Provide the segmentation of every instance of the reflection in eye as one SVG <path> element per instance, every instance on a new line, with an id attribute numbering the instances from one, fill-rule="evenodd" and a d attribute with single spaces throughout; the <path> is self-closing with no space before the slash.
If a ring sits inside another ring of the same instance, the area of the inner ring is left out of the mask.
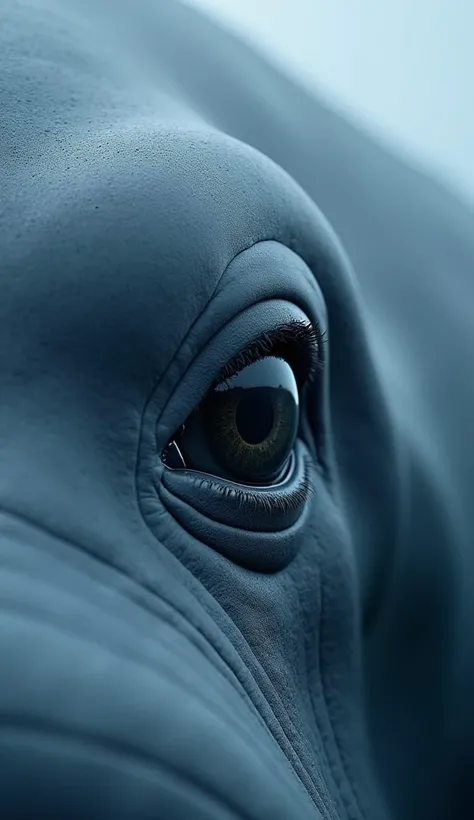
<path id="1" fill-rule="evenodd" d="M 281 358 L 268 356 L 242 369 L 239 373 L 217 384 L 188 418 L 173 444 L 169 446 L 162 458 L 169 467 L 185 467 L 219 476 L 226 479 L 249 484 L 276 484 L 284 478 L 296 438 L 299 420 L 299 400 L 297 384 L 291 366 Z"/>

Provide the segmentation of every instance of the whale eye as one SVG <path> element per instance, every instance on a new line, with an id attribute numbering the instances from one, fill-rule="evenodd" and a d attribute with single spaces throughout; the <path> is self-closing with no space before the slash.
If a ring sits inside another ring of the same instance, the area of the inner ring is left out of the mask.
<path id="1" fill-rule="evenodd" d="M 284 477 L 297 435 L 299 419 L 299 400 L 297 383 L 290 365 L 280 358 L 267 357 L 246 367 L 237 374 L 216 385 L 190 415 L 172 444 L 179 452 L 183 463 L 172 463 L 171 452 L 165 460 L 168 466 L 178 466 L 213 474 L 229 480 L 250 484 L 275 484 Z"/>
<path id="2" fill-rule="evenodd" d="M 168 443 L 161 455 L 164 464 L 171 469 L 186 469 L 210 474 L 227 480 L 249 485 L 275 485 L 284 480 L 290 468 L 291 459 L 299 427 L 300 392 L 322 366 L 321 351 L 325 339 L 319 325 L 297 319 L 276 327 L 255 338 L 226 363 L 207 393 Z"/>

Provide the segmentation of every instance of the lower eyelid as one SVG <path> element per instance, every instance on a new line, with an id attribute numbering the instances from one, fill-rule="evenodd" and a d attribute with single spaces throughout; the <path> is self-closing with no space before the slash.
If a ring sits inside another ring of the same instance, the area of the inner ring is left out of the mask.
<path id="1" fill-rule="evenodd" d="M 158 490 L 161 502 L 178 525 L 201 544 L 203 549 L 210 548 L 232 562 L 254 572 L 267 574 L 283 570 L 296 556 L 301 540 L 298 536 L 298 531 L 306 526 L 306 516 L 302 514 L 293 515 L 292 520 L 285 522 L 280 516 L 270 515 L 243 515 L 240 520 L 233 521 L 227 516 L 227 521 L 219 522 L 180 499 L 161 484 Z"/>
<path id="2" fill-rule="evenodd" d="M 241 504 L 254 509 L 261 507 L 266 509 L 270 513 L 278 512 L 285 513 L 299 509 L 300 505 L 306 501 L 310 494 L 311 484 L 307 482 L 298 487 L 292 492 L 281 494 L 276 494 L 271 491 L 257 494 L 253 491 L 242 490 L 240 487 L 236 488 L 235 493 Z"/>
<path id="3" fill-rule="evenodd" d="M 165 469 L 160 479 L 165 489 L 202 514 L 211 518 L 215 522 L 248 529 L 250 514 L 252 529 L 269 532 L 290 527 L 299 517 L 313 491 L 311 476 L 311 459 L 302 442 L 298 442 L 294 456 L 294 468 L 289 479 L 274 488 L 249 488 L 213 477 L 186 470 L 173 471 Z"/>

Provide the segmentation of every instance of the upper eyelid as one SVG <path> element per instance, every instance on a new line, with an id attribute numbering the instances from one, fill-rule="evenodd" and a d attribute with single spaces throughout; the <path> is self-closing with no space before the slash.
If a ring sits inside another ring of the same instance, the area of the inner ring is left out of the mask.
<path id="1" fill-rule="evenodd" d="M 319 325 L 308 321 L 295 320 L 285 323 L 266 332 L 255 338 L 243 349 L 228 361 L 212 384 L 210 390 L 214 389 L 218 385 L 240 372 L 247 366 L 268 356 L 278 356 L 288 362 L 294 371 L 300 387 L 314 376 L 315 372 L 323 367 L 323 360 L 320 355 L 327 338 Z"/>

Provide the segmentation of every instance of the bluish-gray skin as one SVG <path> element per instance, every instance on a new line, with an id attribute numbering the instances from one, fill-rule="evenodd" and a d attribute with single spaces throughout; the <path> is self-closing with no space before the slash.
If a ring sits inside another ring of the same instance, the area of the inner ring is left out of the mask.
<path id="1" fill-rule="evenodd" d="M 0 536 L 0 816 L 6 820 L 29 818 L 316 820 L 322 818 L 440 820 L 472 817 L 472 689 L 474 461 L 473 443 L 474 253 L 473 215 L 437 184 L 409 168 L 198 13 L 168 0 L 3 0 L 0 10 Z M 234 504 L 216 478 L 213 484 L 165 467 L 159 455 L 227 361 L 257 335 L 300 312 L 328 329 L 324 369 L 306 396 L 290 489 L 309 468 L 314 494 L 288 517 Z"/>

